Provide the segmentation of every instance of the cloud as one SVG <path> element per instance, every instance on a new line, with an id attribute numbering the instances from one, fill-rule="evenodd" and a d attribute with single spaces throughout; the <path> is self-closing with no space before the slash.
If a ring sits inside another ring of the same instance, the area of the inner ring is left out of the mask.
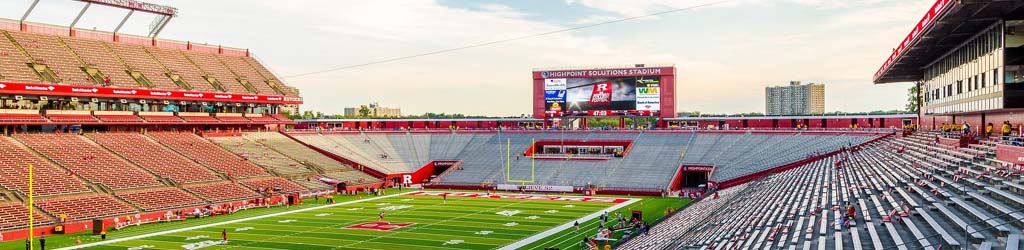
<path id="1" fill-rule="evenodd" d="M 529 15 L 509 6 L 500 4 L 485 4 L 480 6 L 482 10 L 490 12 L 495 15 L 508 18 L 523 18 Z"/>
<path id="2" fill-rule="evenodd" d="M 226 12 L 219 20 L 245 20 L 237 22 L 211 23 L 206 20 L 176 19 L 165 37 L 179 37 L 197 33 L 212 33 L 223 30 L 232 30 L 233 35 L 203 35 L 204 39 L 241 42 L 282 76 L 417 54 L 562 29 L 567 27 L 538 20 L 509 6 L 492 4 L 465 8 L 446 6 L 433 1 L 369 1 L 355 2 L 318 1 L 305 3 L 317 8 L 289 6 L 250 6 L 246 9 Z M 530 69 L 544 66 L 621 64 L 671 58 L 671 54 L 629 44 L 622 44 L 612 37 L 567 32 L 475 48 L 298 78 L 284 79 L 287 84 L 300 88 L 306 103 L 303 108 L 338 114 L 345 107 L 376 101 L 386 106 L 402 107 L 405 113 L 442 112 L 493 115 L 516 115 L 531 112 L 532 84 Z M 181 7 L 192 15 L 215 15 L 237 3 L 229 1 L 214 1 L 197 8 L 193 1 Z"/>
<path id="3" fill-rule="evenodd" d="M 590 15 L 583 18 L 573 21 L 572 24 L 579 25 L 584 25 L 593 24 L 611 21 L 614 20 L 621 19 L 620 17 L 605 15 Z"/>
<path id="4" fill-rule="evenodd" d="M 283 79 L 287 84 L 300 88 L 306 103 L 303 108 L 338 114 L 345 107 L 376 101 L 386 106 L 401 107 L 405 113 L 441 112 L 492 115 L 516 115 L 531 112 L 532 80 L 529 75 L 532 68 L 578 65 L 616 65 L 638 63 L 673 63 L 677 65 L 677 109 L 714 113 L 763 111 L 763 86 L 782 84 L 791 80 L 827 83 L 828 110 L 889 109 L 902 107 L 903 85 L 870 85 L 871 76 L 889 52 L 927 8 L 928 0 L 739 0 L 680 14 L 678 18 L 653 18 L 562 33 L 297 78 Z M 182 10 L 161 35 L 165 38 L 198 41 L 251 49 L 258 58 L 282 76 L 411 55 L 556 30 L 619 18 L 714 2 L 710 0 L 647 0 L 625 1 L 603 0 L 567 0 L 567 8 L 588 9 L 574 21 L 554 20 L 522 11 L 530 9 L 519 5 L 487 4 L 454 7 L 428 0 L 378 1 L 342 1 L 314 0 L 283 4 L 271 1 L 224 0 L 220 1 L 178 0 L 171 3 Z M 64 19 L 34 14 L 33 18 L 64 23 Z M 109 20 L 95 17 L 97 23 L 120 21 L 120 16 L 110 15 Z M 0 7 L 25 8 L 0 1 Z M 20 16 L 17 10 L 6 16 Z"/>

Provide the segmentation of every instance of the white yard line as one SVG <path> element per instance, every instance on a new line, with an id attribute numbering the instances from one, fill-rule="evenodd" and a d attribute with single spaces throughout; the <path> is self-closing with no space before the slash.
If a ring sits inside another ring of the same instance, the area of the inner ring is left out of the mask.
<path id="1" fill-rule="evenodd" d="M 209 224 L 177 229 L 126 237 L 85 244 L 62 248 L 56 250 L 71 250 L 104 245 L 120 242 L 146 238 L 156 236 L 193 230 L 229 224 L 254 220 L 289 214 L 309 211 L 351 204 L 379 199 L 388 198 L 402 195 L 406 193 L 398 193 L 400 194 L 395 194 L 376 197 L 333 204 L 287 211 L 278 213 L 257 216 Z"/>
<path id="2" fill-rule="evenodd" d="M 498 250 L 515 250 L 523 247 L 536 241 L 538 241 L 567 229 L 573 227 L 574 222 L 569 222 L 527 238 L 501 248 Z M 577 219 L 577 221 L 587 221 L 598 217 L 605 212 L 611 212 L 627 206 L 640 200 L 631 198 L 626 201 L 613 206 Z"/>

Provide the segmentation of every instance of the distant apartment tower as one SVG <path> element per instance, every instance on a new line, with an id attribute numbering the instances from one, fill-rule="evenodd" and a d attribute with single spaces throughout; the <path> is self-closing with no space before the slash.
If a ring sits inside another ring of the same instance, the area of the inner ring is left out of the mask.
<path id="1" fill-rule="evenodd" d="M 372 103 L 367 105 L 362 105 L 359 107 L 348 107 L 344 108 L 344 115 L 350 117 L 359 117 L 363 115 L 359 111 L 364 107 L 368 109 L 367 117 L 398 117 L 402 116 L 400 108 L 395 108 L 383 107 L 376 103 Z"/>
<path id="2" fill-rule="evenodd" d="M 824 85 L 812 83 L 802 86 L 800 81 L 790 81 L 789 86 L 778 86 L 766 87 L 766 115 L 800 115 L 821 114 L 825 112 L 824 105 Z"/>

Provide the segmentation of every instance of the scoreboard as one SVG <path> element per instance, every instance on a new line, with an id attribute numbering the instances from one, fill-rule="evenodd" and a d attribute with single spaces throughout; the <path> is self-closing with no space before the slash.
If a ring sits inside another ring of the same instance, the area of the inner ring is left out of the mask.
<path id="1" fill-rule="evenodd" d="M 533 71 L 534 89 L 534 118 L 569 117 L 642 116 L 675 117 L 674 92 L 675 68 L 671 66 L 665 67 L 643 67 L 643 65 L 631 68 L 591 68 L 552 70 L 537 70 Z"/>

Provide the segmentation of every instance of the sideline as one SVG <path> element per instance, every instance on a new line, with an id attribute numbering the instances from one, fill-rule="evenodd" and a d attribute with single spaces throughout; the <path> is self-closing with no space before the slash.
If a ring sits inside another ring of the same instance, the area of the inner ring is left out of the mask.
<path id="1" fill-rule="evenodd" d="M 145 234 L 90 243 L 68 247 L 60 248 L 56 250 L 71 250 L 99 246 L 121 242 L 139 239 L 168 234 L 181 232 L 229 224 L 254 220 L 277 216 L 303 212 L 357 203 L 379 199 L 388 198 L 402 195 L 416 191 L 407 192 L 370 198 L 314 207 L 300 209 L 271 214 L 257 216 L 215 223 L 195 226 Z"/>
<path id="2" fill-rule="evenodd" d="M 526 246 L 527 245 L 543 239 L 567 229 L 573 227 L 573 222 L 568 222 L 566 223 L 529 237 L 501 248 L 498 250 L 515 250 Z M 587 221 L 598 217 L 605 212 L 611 212 L 635 203 L 642 199 L 628 198 L 628 201 L 621 203 L 615 205 L 583 217 L 577 219 L 574 221 Z"/>

